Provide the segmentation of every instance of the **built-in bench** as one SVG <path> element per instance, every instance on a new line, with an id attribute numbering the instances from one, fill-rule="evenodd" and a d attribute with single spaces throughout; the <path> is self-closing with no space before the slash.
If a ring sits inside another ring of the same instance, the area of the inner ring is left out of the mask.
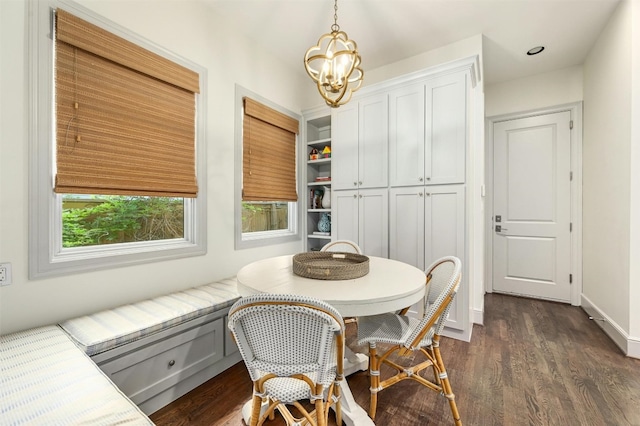
<path id="1" fill-rule="evenodd" d="M 226 328 L 226 319 L 229 308 L 238 298 L 236 278 L 228 278 L 213 283 L 65 321 L 59 324 L 127 396 L 147 414 L 152 413 L 218 374 L 242 359 Z"/>
<path id="2" fill-rule="evenodd" d="M 183 291 L 65 321 L 57 325 L 2 337 L 2 387 L 0 405 L 0 424 L 5 424 L 5 412 L 16 412 L 16 421 L 10 421 L 6 424 L 45 424 L 77 424 L 73 416 L 84 409 L 82 401 L 88 397 L 82 389 L 82 382 L 69 393 L 51 377 L 73 375 L 76 363 L 83 364 L 78 360 L 90 361 L 86 376 L 93 376 L 88 372 L 92 367 L 94 376 L 99 377 L 110 385 L 126 406 L 132 405 L 133 411 L 126 414 L 139 415 L 143 422 L 134 424 L 152 424 L 143 413 L 149 414 L 173 401 L 241 360 L 240 355 L 226 328 L 228 310 L 239 297 L 234 277 Z M 24 348 L 37 363 L 5 362 L 5 356 L 13 358 Z M 65 345 L 44 343 L 42 335 L 56 334 L 55 341 L 66 341 Z M 17 390 L 5 394 L 5 364 L 12 372 L 7 377 L 10 387 Z M 118 421 L 98 422 L 94 424 L 114 424 Z M 112 410 L 107 403 L 102 406 L 107 412 Z M 99 396 L 93 396 L 91 400 L 99 400 Z M 71 358 L 68 352 L 76 352 Z M 58 398 L 62 392 L 66 397 Z M 60 354 L 57 348 L 64 349 Z M 51 370 L 44 368 L 51 365 Z"/>
<path id="3" fill-rule="evenodd" d="M 84 425 L 109 426 L 117 424 L 146 425 L 153 424 L 144 413 L 123 394 L 59 326 L 46 326 L 0 337 L 0 425 Z"/>

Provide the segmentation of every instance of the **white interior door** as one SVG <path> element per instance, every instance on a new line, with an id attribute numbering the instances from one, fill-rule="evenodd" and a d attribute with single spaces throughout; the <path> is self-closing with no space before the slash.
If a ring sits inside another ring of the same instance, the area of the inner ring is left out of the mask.
<path id="1" fill-rule="evenodd" d="M 497 291 L 566 302 L 570 301 L 570 112 L 559 112 L 551 114 L 499 122 L 494 125 L 494 155 L 493 290 Z"/>

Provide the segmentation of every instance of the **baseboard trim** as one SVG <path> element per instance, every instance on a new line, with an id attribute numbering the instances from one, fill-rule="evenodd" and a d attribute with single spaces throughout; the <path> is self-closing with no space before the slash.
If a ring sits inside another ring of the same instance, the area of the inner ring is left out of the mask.
<path id="1" fill-rule="evenodd" d="M 473 324 L 469 324 L 468 330 L 460 330 L 445 326 L 441 335 L 447 337 L 467 342 L 470 342 L 473 328 Z"/>
<path id="2" fill-rule="evenodd" d="M 581 296 L 581 307 L 589 316 L 593 317 L 594 322 L 605 332 L 622 351 L 626 356 L 640 359 L 640 339 L 630 337 L 627 332 L 614 321 L 599 308 L 588 298 L 583 293 Z"/>
<path id="3" fill-rule="evenodd" d="M 628 349 L 627 356 L 635 358 L 640 359 L 640 338 L 638 338 L 630 337 L 628 341 Z"/>
<path id="4" fill-rule="evenodd" d="M 472 318 L 473 324 L 484 325 L 484 314 L 483 310 L 477 309 L 472 309 Z"/>

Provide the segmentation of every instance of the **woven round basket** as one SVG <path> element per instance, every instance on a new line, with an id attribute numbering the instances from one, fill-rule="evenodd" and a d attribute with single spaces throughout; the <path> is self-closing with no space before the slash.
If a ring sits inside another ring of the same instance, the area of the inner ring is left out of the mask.
<path id="1" fill-rule="evenodd" d="M 344 280 L 358 278 L 368 274 L 369 270 L 369 257 L 362 255 L 353 253 L 333 252 L 308 252 L 297 254 L 293 256 L 293 271 L 296 275 L 308 278 L 324 280 Z"/>

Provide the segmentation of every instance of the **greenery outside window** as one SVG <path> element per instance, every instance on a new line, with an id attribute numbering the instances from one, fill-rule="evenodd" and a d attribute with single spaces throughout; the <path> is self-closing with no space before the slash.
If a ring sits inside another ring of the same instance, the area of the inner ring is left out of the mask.
<path id="1" fill-rule="evenodd" d="M 187 256 L 206 254 L 206 160 L 204 139 L 206 70 L 162 49 L 73 2 L 65 0 L 51 0 L 47 2 L 29 2 L 31 21 L 32 114 L 31 127 L 33 146 L 31 160 L 29 266 L 30 279 Z"/>
<path id="2" fill-rule="evenodd" d="M 184 198 L 135 196 L 106 196 L 78 194 L 64 194 L 62 198 L 62 248 L 95 246 L 100 245 L 163 240 L 184 238 Z"/>

